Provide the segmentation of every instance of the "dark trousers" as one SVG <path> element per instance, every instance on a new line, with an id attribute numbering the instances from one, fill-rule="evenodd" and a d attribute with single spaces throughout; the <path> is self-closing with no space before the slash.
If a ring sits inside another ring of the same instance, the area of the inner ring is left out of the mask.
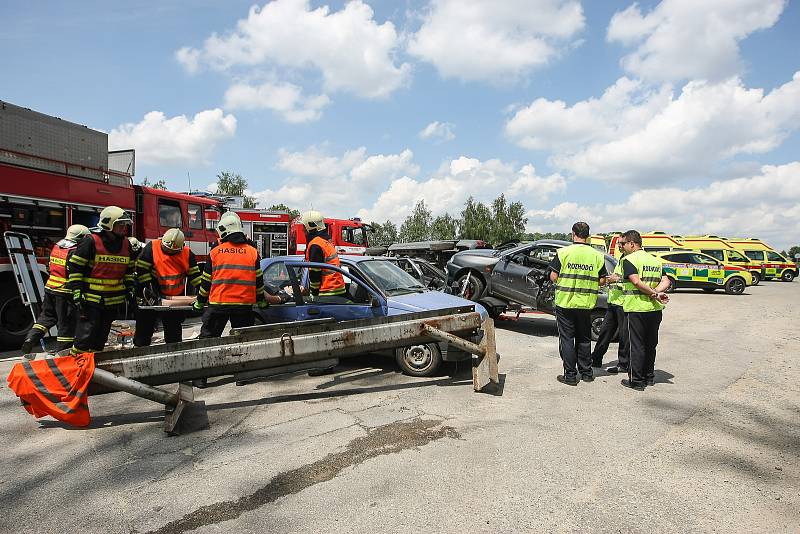
<path id="1" fill-rule="evenodd" d="M 72 295 L 52 291 L 45 289 L 42 309 L 32 328 L 27 335 L 26 342 L 36 345 L 45 336 L 53 326 L 57 326 L 57 351 L 72 346 L 74 339 L 77 316 L 77 307 L 72 301 Z"/>
<path id="2" fill-rule="evenodd" d="M 206 309 L 203 315 L 203 321 L 200 333 L 199 338 L 220 337 L 229 319 L 232 328 L 246 327 L 254 325 L 254 318 L 251 306 L 216 306 L 210 305 Z"/>
<path id="3" fill-rule="evenodd" d="M 84 303 L 80 306 L 80 311 L 75 332 L 75 340 L 71 353 L 76 354 L 86 352 L 101 352 L 107 342 L 113 321 L 124 312 L 117 307 L 105 307 L 88 305 Z"/>
<path id="4" fill-rule="evenodd" d="M 592 361 L 594 366 L 599 367 L 602 363 L 603 357 L 606 353 L 610 343 L 618 332 L 618 362 L 617 366 L 627 370 L 629 367 L 629 358 L 627 338 L 627 327 L 626 316 L 622 307 L 614 304 L 609 304 L 599 335 L 592 354 Z"/>
<path id="5" fill-rule="evenodd" d="M 157 321 L 160 318 L 164 331 L 164 343 L 174 343 L 182 341 L 182 326 L 185 316 L 184 312 L 172 311 L 157 312 L 152 310 L 144 310 L 138 309 L 136 315 L 136 329 L 134 337 L 134 345 L 138 347 L 143 346 L 150 346 Z"/>
<path id="6" fill-rule="evenodd" d="M 627 314 L 628 326 L 628 340 L 630 360 L 629 377 L 632 384 L 637 385 L 646 385 L 646 381 L 654 379 L 654 364 L 656 356 L 656 349 L 658 342 L 658 332 L 662 318 L 662 311 L 654 311 L 652 312 L 632 312 Z"/>
<path id="7" fill-rule="evenodd" d="M 582 376 L 592 376 L 591 357 L 591 320 L 590 316 L 591 310 L 585 309 L 573 309 L 556 307 L 556 317 L 559 335 L 559 350 L 564 369 L 564 376 L 569 379 L 576 378 L 579 371 Z"/>

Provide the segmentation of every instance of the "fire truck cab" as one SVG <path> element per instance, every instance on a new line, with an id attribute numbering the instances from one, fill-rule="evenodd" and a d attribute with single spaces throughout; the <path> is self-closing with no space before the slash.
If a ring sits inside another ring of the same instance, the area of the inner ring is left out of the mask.
<path id="1" fill-rule="evenodd" d="M 339 219 L 325 218 L 326 229 L 339 254 L 364 255 L 369 244 L 368 235 L 371 226 L 364 223 L 358 218 L 346 219 Z M 289 254 L 304 254 L 307 246 L 305 231 L 298 217 L 291 224 L 289 239 Z"/>

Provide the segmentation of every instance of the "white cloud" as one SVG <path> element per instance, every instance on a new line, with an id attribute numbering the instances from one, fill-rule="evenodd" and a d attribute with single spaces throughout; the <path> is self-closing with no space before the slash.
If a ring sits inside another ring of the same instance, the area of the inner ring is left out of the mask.
<path id="1" fill-rule="evenodd" d="M 562 203 L 548 209 L 527 212 L 529 231 L 567 231 L 576 220 L 586 220 L 594 231 L 622 231 L 633 228 L 642 231 L 659 230 L 682 235 L 711 233 L 730 237 L 739 236 L 759 237 L 781 249 L 797 243 L 791 242 L 800 232 L 800 161 L 778 166 L 765 165 L 753 176 L 714 182 L 707 186 L 687 189 L 671 188 L 656 188 L 639 190 L 628 197 L 624 203 L 610 204 L 579 205 L 573 202 Z"/>
<path id="2" fill-rule="evenodd" d="M 766 153 L 778 146 L 800 123 L 800 71 L 791 81 L 765 94 L 763 89 L 747 89 L 738 78 L 719 83 L 689 82 L 677 97 L 664 87 L 657 92 L 623 77 L 599 99 L 590 99 L 568 107 L 563 102 L 540 99 L 515 114 L 506 124 L 506 133 L 519 145 L 536 149 L 548 148 L 555 150 L 549 162 L 560 170 L 612 182 L 654 183 L 706 176 L 721 162 L 738 155 Z"/>
<path id="3" fill-rule="evenodd" d="M 777 22 L 785 5 L 785 0 L 664 0 L 644 16 L 636 2 L 611 18 L 607 34 L 608 41 L 638 48 L 621 60 L 622 68 L 641 78 L 655 81 L 702 79 L 716 81 L 740 74 L 742 70 L 742 62 L 739 53 L 739 42 L 754 32 L 771 27 Z"/>
<path id="4" fill-rule="evenodd" d="M 255 86 L 244 83 L 238 83 L 229 87 L 225 94 L 225 108 L 230 109 L 242 109 L 246 110 L 261 109 L 268 109 L 277 113 L 286 121 L 292 123 L 300 123 L 318 120 L 322 116 L 322 111 L 330 102 L 329 96 L 323 94 L 307 97 L 302 95 L 302 88 L 293 84 L 265 82 L 265 83 Z"/>
<path id="5" fill-rule="evenodd" d="M 500 2 L 487 2 L 479 0 L 432 0 L 423 18 L 423 25 L 411 38 L 408 45 L 409 53 L 433 64 L 443 77 L 499 83 L 514 79 L 534 68 L 549 63 L 559 52 L 559 46 L 584 28 L 584 17 L 580 2 L 573 0 L 504 0 Z"/>
<path id="6" fill-rule="evenodd" d="M 388 219 L 401 223 L 419 200 L 425 200 L 427 206 L 435 216 L 445 213 L 459 214 L 470 195 L 479 201 L 489 203 L 503 192 L 509 201 L 521 200 L 526 206 L 546 201 L 551 194 L 564 192 L 567 180 L 557 174 L 546 177 L 538 177 L 533 166 L 526 165 L 518 169 L 512 164 L 493 159 L 485 161 L 461 156 L 443 167 L 431 177 L 423 180 L 415 180 L 406 176 L 393 180 L 387 189 L 381 193 L 371 207 L 359 210 L 358 215 L 365 220 L 384 221 Z"/>
<path id="7" fill-rule="evenodd" d="M 125 123 L 112 130 L 109 135 L 109 146 L 110 150 L 134 148 L 138 162 L 147 164 L 200 163 L 209 164 L 212 153 L 218 143 L 233 136 L 238 123 L 234 115 L 226 114 L 219 108 L 196 113 L 191 119 L 183 115 L 168 118 L 161 111 L 151 111 L 138 123 Z"/>
<path id="8" fill-rule="evenodd" d="M 446 122 L 441 123 L 437 121 L 429 123 L 419 134 L 419 137 L 424 140 L 433 139 L 439 140 L 441 142 L 449 141 L 455 139 L 455 134 L 453 133 L 454 125 L 450 123 Z"/>
<path id="9" fill-rule="evenodd" d="M 190 72 L 196 72 L 202 65 L 226 72 L 236 68 L 280 67 L 299 72 L 321 73 L 326 92 L 343 91 L 369 98 L 385 97 L 405 84 L 410 76 L 411 66 L 405 63 L 397 64 L 394 56 L 399 43 L 399 38 L 392 22 L 376 23 L 371 7 L 359 0 L 350 1 L 339 11 L 332 12 L 328 6 L 311 9 L 308 0 L 273 0 L 262 7 L 252 6 L 247 17 L 238 21 L 235 29 L 224 35 L 211 34 L 200 49 L 185 47 L 176 52 L 176 58 Z"/>

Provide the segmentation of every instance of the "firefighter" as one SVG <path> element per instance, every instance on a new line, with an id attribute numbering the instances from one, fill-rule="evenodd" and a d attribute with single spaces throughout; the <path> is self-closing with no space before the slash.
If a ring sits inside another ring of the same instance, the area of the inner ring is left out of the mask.
<path id="1" fill-rule="evenodd" d="M 73 343 L 77 315 L 71 292 L 65 286 L 67 279 L 67 262 L 69 257 L 83 238 L 89 235 L 89 230 L 85 225 L 76 224 L 69 227 L 64 238 L 57 243 L 52 249 L 49 261 L 49 277 L 46 284 L 42 309 L 22 346 L 23 355 L 29 354 L 34 346 L 39 344 L 41 339 L 46 335 L 53 326 L 58 325 L 56 352 L 71 347 Z"/>
<path id="2" fill-rule="evenodd" d="M 259 254 L 254 244 L 244 235 L 241 220 L 235 212 L 226 212 L 220 218 L 216 228 L 220 239 L 215 247 L 210 251 L 209 258 L 204 267 L 197 299 L 193 306 L 196 311 L 203 311 L 202 325 L 199 338 L 220 337 L 229 320 L 232 328 L 246 327 L 254 325 L 253 306 L 263 309 L 272 304 L 287 302 L 287 297 L 269 295 L 265 292 Z M 201 388 L 206 386 L 206 378 L 193 380 L 193 385 Z"/>
<path id="3" fill-rule="evenodd" d="M 74 301 L 79 307 L 79 318 L 71 353 L 98 352 L 103 350 L 113 322 L 119 316 L 124 316 L 127 306 L 134 306 L 134 265 L 131 261 L 131 249 L 127 234 L 132 221 L 123 209 L 116 206 L 108 206 L 101 211 L 97 230 L 79 243 L 67 262 L 67 288 L 72 291 Z"/>
<path id="4" fill-rule="evenodd" d="M 187 279 L 192 286 L 196 287 L 200 286 L 201 274 L 195 256 L 185 244 L 185 237 L 181 229 L 173 228 L 166 231 L 161 239 L 149 242 L 142 250 L 136 261 L 137 281 L 137 301 L 141 303 L 147 301 L 145 291 L 158 298 L 184 295 Z M 147 346 L 151 344 L 156 321 L 159 314 L 152 310 L 137 309 L 134 346 Z M 159 315 L 163 325 L 165 343 L 173 343 L 182 341 L 182 324 L 186 315 L 178 311 L 165 311 Z"/>
<path id="5" fill-rule="evenodd" d="M 658 332 L 662 318 L 662 310 L 669 299 L 665 291 L 670 287 L 670 280 L 664 272 L 662 261 L 641 249 L 643 239 L 637 230 L 629 230 L 623 234 L 625 257 L 622 261 L 624 277 L 623 291 L 624 295 L 623 307 L 628 323 L 628 342 L 630 362 L 628 378 L 621 381 L 622 385 L 642 392 L 647 385 L 653 385 L 655 380 L 654 369 L 658 339 Z"/>
<path id="6" fill-rule="evenodd" d="M 136 237 L 127 237 L 130 244 L 131 256 L 131 261 L 135 264 L 144 247 L 143 243 L 139 241 Z"/>
<path id="7" fill-rule="evenodd" d="M 609 374 L 628 373 L 629 363 L 627 336 L 627 325 L 623 308 L 624 296 L 622 286 L 623 275 L 624 239 L 620 238 L 616 240 L 621 256 L 613 272 L 606 280 L 608 284 L 608 306 L 592 356 L 592 366 L 598 368 L 602 367 L 602 359 L 614 337 L 618 332 L 618 345 L 617 364 L 606 369 Z"/>
<path id="8" fill-rule="evenodd" d="M 564 374 L 557 377 L 558 382 L 574 386 L 578 384 L 578 372 L 584 381 L 589 382 L 593 381 L 591 346 L 591 310 L 595 307 L 600 285 L 606 281 L 605 256 L 587 243 L 589 236 L 589 225 L 584 222 L 576 222 L 572 228 L 572 236 L 573 244 L 558 250 L 550 265 L 551 270 L 550 277 L 555 285 L 555 307 L 559 338 L 559 351 L 563 362 Z"/>
<path id="9" fill-rule="evenodd" d="M 305 251 L 305 260 L 310 262 L 323 263 L 339 267 L 340 263 L 336 250 L 327 231 L 323 216 L 320 212 L 311 210 L 301 215 L 300 221 L 303 225 L 308 244 Z M 346 294 L 346 288 L 343 276 L 339 271 L 311 268 L 309 272 L 309 283 L 311 295 L 318 300 L 333 302 L 340 302 L 347 301 Z"/>

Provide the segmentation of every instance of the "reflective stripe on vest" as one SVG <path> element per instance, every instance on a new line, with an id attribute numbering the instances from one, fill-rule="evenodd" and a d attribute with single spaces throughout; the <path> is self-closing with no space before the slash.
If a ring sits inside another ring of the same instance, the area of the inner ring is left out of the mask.
<path id="1" fill-rule="evenodd" d="M 99 234 L 94 233 L 90 235 L 95 243 L 96 252 L 95 257 L 90 263 L 92 267 L 90 274 L 84 280 L 86 287 L 84 294 L 84 299 L 90 302 L 112 306 L 121 304 L 125 302 L 126 292 L 124 281 L 131 259 L 128 239 L 123 238 L 120 251 L 116 253 L 110 252 L 105 246 Z"/>
<path id="2" fill-rule="evenodd" d="M 599 290 L 599 273 L 605 262 L 603 255 L 595 249 L 585 244 L 574 244 L 557 250 L 561 266 L 556 283 L 555 300 L 555 305 L 562 308 L 581 309 L 591 309 L 595 307 Z"/>
<path id="3" fill-rule="evenodd" d="M 189 249 L 185 245 L 182 250 L 175 254 L 167 254 L 162 247 L 162 241 L 159 239 L 154 241 L 152 245 L 153 259 L 153 269 L 155 272 L 160 291 L 164 296 L 178 296 L 184 293 L 186 280 L 189 268 Z"/>
<path id="4" fill-rule="evenodd" d="M 609 285 L 608 298 L 608 302 L 622 307 L 624 300 L 623 285 L 622 281 L 617 283 L 613 283 Z M 618 275 L 623 279 L 624 275 L 623 265 L 624 255 L 617 264 L 613 272 Z"/>
<path id="5" fill-rule="evenodd" d="M 81 355 L 22 362 L 15 365 L 8 377 L 8 385 L 22 401 L 25 409 L 35 417 L 39 418 L 48 415 L 75 426 L 87 426 L 90 421 L 86 392 L 94 371 L 94 356 L 91 352 Z"/>
<path id="6" fill-rule="evenodd" d="M 319 296 L 329 296 L 344 295 L 346 291 L 343 275 L 339 271 L 311 268 L 311 270 L 317 271 L 321 271 L 321 279 L 319 291 Z M 323 253 L 325 263 L 336 267 L 340 267 L 340 261 L 334 245 L 320 236 L 317 236 L 311 240 L 306 249 L 305 256 L 306 261 L 311 261 L 309 257 L 311 246 L 314 245 L 319 246 Z"/>
<path id="7" fill-rule="evenodd" d="M 66 269 L 67 257 L 70 251 L 74 250 L 76 246 L 65 248 L 55 245 L 51 251 L 49 263 L 49 277 L 45 287 L 55 291 L 66 292 L 63 287 L 67 280 L 67 274 Z"/>
<path id="8" fill-rule="evenodd" d="M 660 260 L 643 250 L 639 250 L 624 257 L 623 261 L 627 260 L 635 267 L 639 276 L 640 280 L 653 289 L 660 283 L 662 276 L 663 266 Z M 623 301 L 623 308 L 626 313 L 633 312 L 650 312 L 662 310 L 664 305 L 642 292 L 628 280 L 626 279 L 623 285 L 624 300 Z"/>
<path id="9" fill-rule="evenodd" d="M 211 289 L 209 295 L 209 304 L 220 305 L 252 305 L 256 303 L 257 267 L 258 252 L 254 247 L 246 243 L 234 244 L 223 242 L 213 249 L 210 254 L 212 266 L 211 283 Z"/>

